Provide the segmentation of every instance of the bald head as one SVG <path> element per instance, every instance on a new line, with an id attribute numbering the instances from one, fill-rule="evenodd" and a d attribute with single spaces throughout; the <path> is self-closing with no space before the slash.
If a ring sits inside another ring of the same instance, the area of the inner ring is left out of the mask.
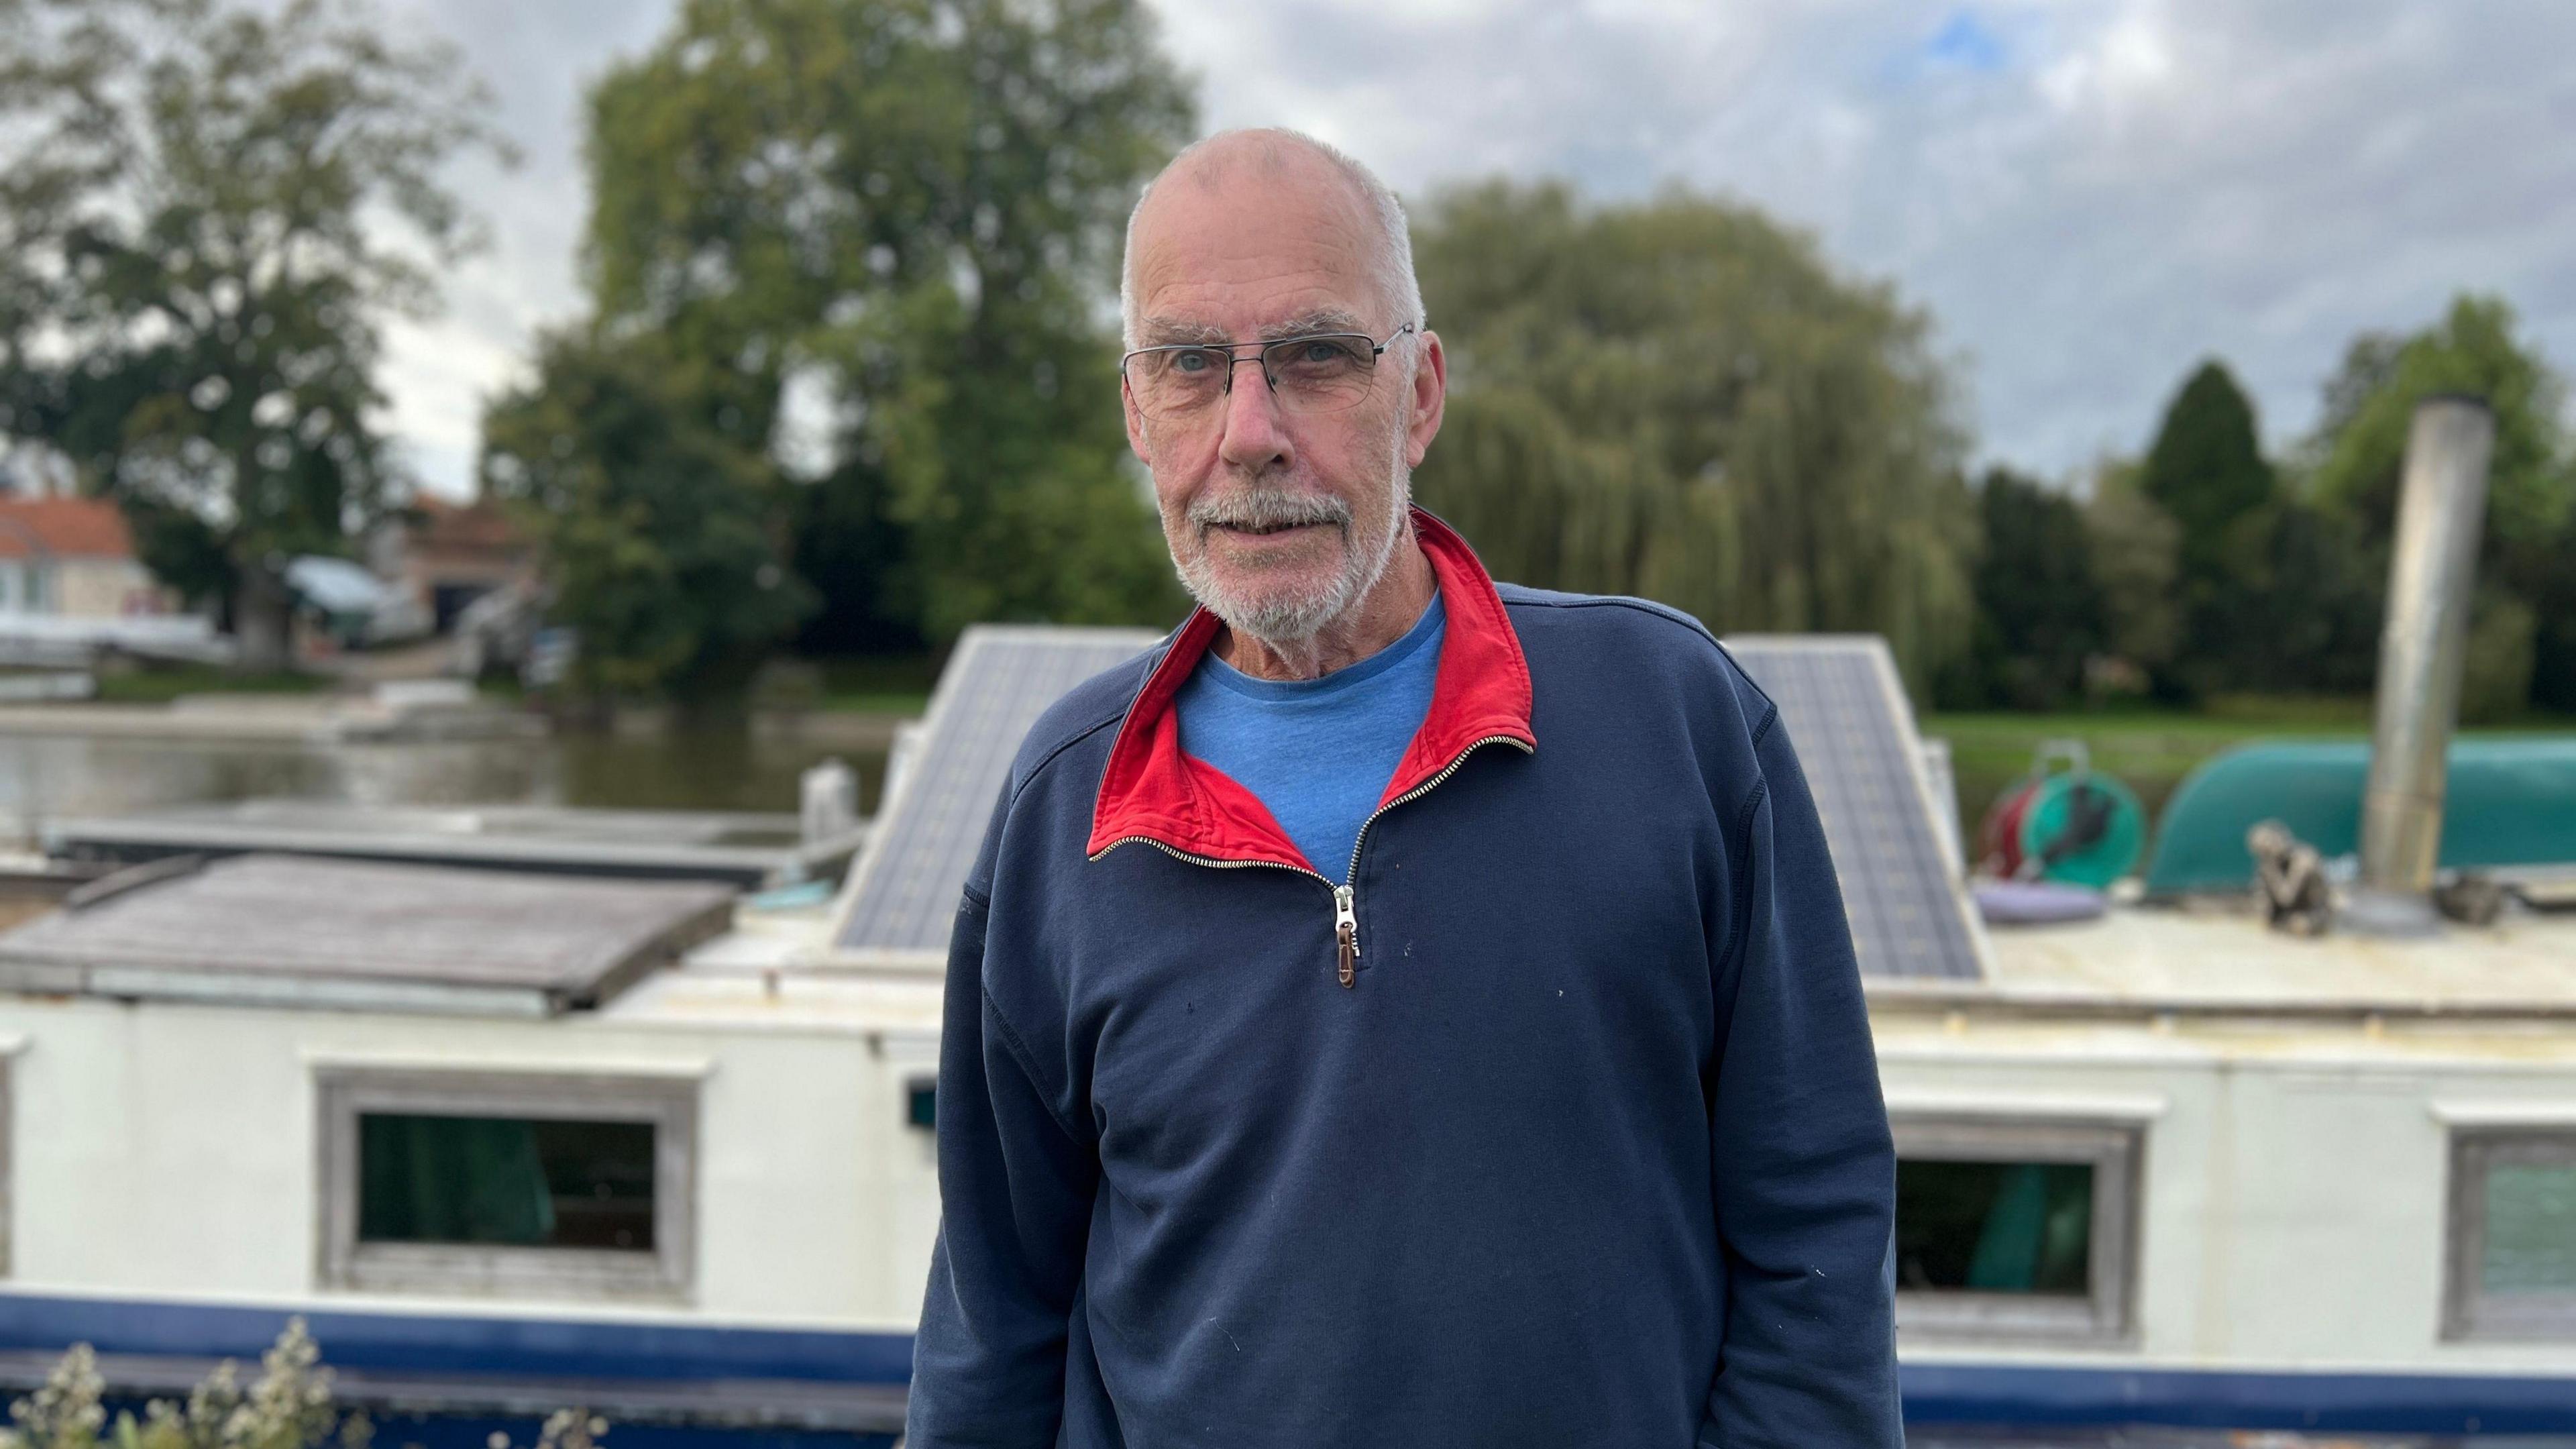
<path id="1" fill-rule="evenodd" d="M 1177 193 L 1190 192 L 1201 202 L 1241 199 L 1248 204 L 1279 204 L 1306 211 L 1341 235 L 1381 316 L 1370 320 L 1381 333 L 1408 322 L 1423 325 L 1423 306 L 1413 264 L 1407 219 L 1397 196 L 1361 163 L 1336 148 L 1292 130 L 1266 128 L 1220 132 L 1183 149 L 1147 186 L 1129 220 L 1121 281 L 1122 329 L 1127 348 L 1145 345 L 1144 274 L 1168 259 L 1153 255 L 1159 249 L 1190 246 L 1191 238 L 1173 234 L 1169 222 Z"/>

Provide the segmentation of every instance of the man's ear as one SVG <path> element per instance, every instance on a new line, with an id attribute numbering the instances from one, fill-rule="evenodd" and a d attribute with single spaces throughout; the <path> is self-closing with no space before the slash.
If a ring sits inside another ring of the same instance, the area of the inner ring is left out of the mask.
<path id="1" fill-rule="evenodd" d="M 1417 355 L 1408 402 L 1409 411 L 1406 432 L 1407 467 L 1418 467 L 1424 459 L 1445 415 L 1446 375 L 1445 353 L 1437 333 L 1424 329 L 1416 338 Z"/>
<path id="2" fill-rule="evenodd" d="M 1126 435 L 1133 453 L 1150 468 L 1152 462 L 1150 449 L 1139 410 L 1127 381 L 1122 374 L 1120 389 Z"/>

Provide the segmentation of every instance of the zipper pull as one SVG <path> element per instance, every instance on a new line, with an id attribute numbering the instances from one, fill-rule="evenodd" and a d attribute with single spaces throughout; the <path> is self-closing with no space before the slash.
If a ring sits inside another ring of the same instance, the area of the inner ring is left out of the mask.
<path id="1" fill-rule="evenodd" d="M 1345 989 L 1354 988 L 1356 965 L 1360 952 L 1357 936 L 1353 889 L 1347 885 L 1334 888 L 1336 937 L 1338 949 L 1338 982 Z"/>

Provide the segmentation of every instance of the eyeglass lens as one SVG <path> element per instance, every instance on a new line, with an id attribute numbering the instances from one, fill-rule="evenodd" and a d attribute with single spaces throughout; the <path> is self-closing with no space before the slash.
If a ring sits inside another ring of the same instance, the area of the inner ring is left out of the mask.
<path id="1" fill-rule="evenodd" d="M 1264 346 L 1257 361 L 1285 411 L 1307 413 L 1340 411 L 1355 405 L 1368 393 L 1376 361 L 1376 348 L 1369 338 L 1333 335 L 1289 339 Z M 1215 407 L 1227 393 L 1237 359 L 1223 347 L 1188 347 L 1150 350 L 1132 355 L 1128 363 L 1128 381 L 1141 409 L 1159 417 L 1186 416 Z"/>

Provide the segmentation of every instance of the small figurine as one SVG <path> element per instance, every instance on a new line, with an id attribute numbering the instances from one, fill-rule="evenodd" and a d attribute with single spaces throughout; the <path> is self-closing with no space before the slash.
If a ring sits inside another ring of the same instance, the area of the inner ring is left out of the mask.
<path id="1" fill-rule="evenodd" d="M 2320 936 L 2331 926 L 2333 912 L 2332 892 L 2318 850 L 2296 838 L 2279 820 L 2265 820 L 2250 829 L 2246 843 L 2256 862 L 2257 892 L 2268 926 L 2302 936 Z"/>

